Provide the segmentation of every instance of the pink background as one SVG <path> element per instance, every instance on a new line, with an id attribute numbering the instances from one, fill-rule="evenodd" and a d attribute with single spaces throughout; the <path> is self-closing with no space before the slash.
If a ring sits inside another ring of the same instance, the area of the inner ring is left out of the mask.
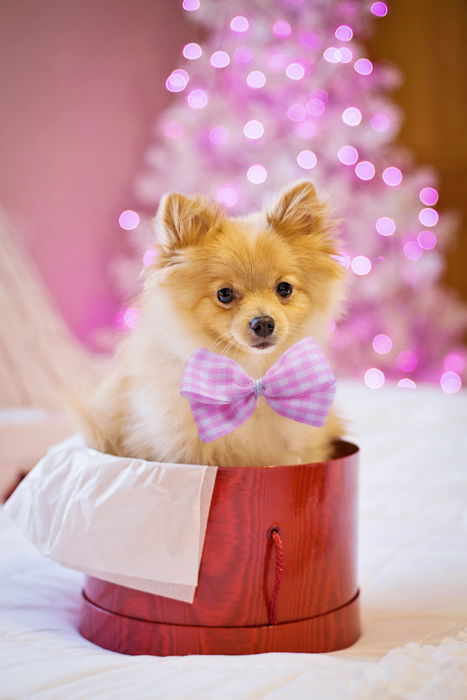
<path id="1" fill-rule="evenodd" d="M 171 97 L 164 87 L 165 78 L 181 56 L 181 49 L 187 41 L 196 38 L 196 27 L 188 21 L 178 2 L 159 2 L 152 0 L 8 0 L 0 5 L 0 168 L 0 203 L 37 265 L 60 310 L 74 332 L 89 344 L 96 329 L 111 320 L 119 306 L 114 287 L 106 274 L 108 255 L 117 249 L 124 250 L 127 235 L 118 227 L 118 215 L 122 210 L 136 205 L 132 192 L 132 181 L 141 164 L 155 117 Z"/>

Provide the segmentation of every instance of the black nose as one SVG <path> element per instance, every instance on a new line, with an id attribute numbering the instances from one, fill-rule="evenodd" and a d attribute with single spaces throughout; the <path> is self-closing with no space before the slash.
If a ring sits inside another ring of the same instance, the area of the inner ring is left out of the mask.
<path id="1" fill-rule="evenodd" d="M 268 316 L 254 317 L 250 322 L 250 327 L 254 332 L 257 336 L 265 338 L 269 336 L 273 333 L 275 327 L 275 323 L 272 317 Z"/>

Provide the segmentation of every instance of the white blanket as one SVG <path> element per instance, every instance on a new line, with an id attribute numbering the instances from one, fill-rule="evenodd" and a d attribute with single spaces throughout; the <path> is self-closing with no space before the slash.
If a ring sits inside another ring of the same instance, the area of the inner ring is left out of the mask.
<path id="1" fill-rule="evenodd" d="M 266 698 L 275 699 L 416 699 L 465 700 L 467 693 L 467 392 L 446 397 L 434 386 L 413 390 L 390 387 L 374 392 L 354 382 L 341 382 L 338 400 L 349 423 L 349 438 L 361 445 L 360 536 L 360 576 L 364 627 L 362 638 L 352 648 L 328 655 L 270 654 L 245 657 L 128 657 L 102 650 L 81 638 L 75 628 L 82 574 L 65 569 L 39 554 L 0 512 L 0 699 L 40 697 L 46 700 L 71 700 L 144 698 L 170 700 L 209 698 L 217 700 Z"/>

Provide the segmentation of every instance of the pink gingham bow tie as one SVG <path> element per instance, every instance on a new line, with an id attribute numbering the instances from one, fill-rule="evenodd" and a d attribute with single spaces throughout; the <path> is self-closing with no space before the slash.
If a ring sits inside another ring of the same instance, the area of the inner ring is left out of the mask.
<path id="1" fill-rule="evenodd" d="M 263 396 L 266 402 L 279 414 L 299 422 L 317 426 L 324 424 L 335 393 L 335 377 L 324 355 L 313 338 L 307 337 L 294 345 L 283 354 L 261 379 L 254 380 L 233 360 L 205 349 L 196 350 L 188 359 L 185 369 L 180 392 L 189 402 L 202 442 L 209 442 L 224 436 L 245 422 L 255 409 L 258 396 Z"/>

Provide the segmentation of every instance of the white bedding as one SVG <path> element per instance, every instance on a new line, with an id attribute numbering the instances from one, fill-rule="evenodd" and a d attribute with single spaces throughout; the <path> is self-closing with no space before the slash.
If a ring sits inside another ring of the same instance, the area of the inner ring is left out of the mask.
<path id="1" fill-rule="evenodd" d="M 414 390 L 390 387 L 374 392 L 354 382 L 341 382 L 337 400 L 350 420 L 349 437 L 361 445 L 360 534 L 360 574 L 364 635 L 351 649 L 325 655 L 271 654 L 238 657 L 214 656 L 170 657 L 128 657 L 100 649 L 79 637 L 75 627 L 82 576 L 40 556 L 0 511 L 0 699 L 40 697 L 46 700 L 160 698 L 166 700 L 207 698 L 220 699 L 289 698 L 344 699 L 467 698 L 467 392 L 445 397 L 437 387 L 424 387 Z"/>

